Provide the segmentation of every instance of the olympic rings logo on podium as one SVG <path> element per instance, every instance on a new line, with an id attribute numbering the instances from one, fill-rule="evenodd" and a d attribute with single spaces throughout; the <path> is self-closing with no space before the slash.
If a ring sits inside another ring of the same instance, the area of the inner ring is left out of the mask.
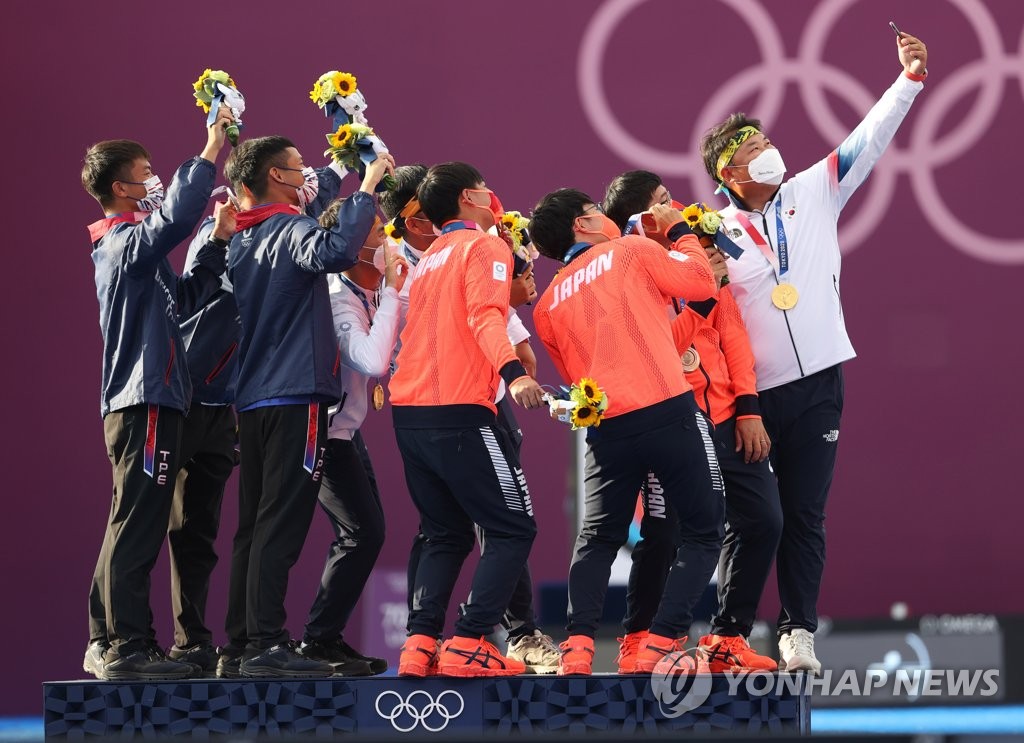
<path id="1" fill-rule="evenodd" d="M 420 725 L 428 732 L 439 732 L 445 729 L 452 720 L 460 716 L 464 710 L 465 703 L 462 695 L 452 689 L 443 691 L 435 698 L 426 690 L 414 690 L 404 698 L 395 690 L 387 690 L 380 693 L 375 700 L 375 710 L 381 718 L 389 721 L 397 732 L 405 733 L 410 732 Z M 393 701 L 385 703 L 382 709 L 382 701 L 393 696 Z"/>
<path id="2" fill-rule="evenodd" d="M 841 243 L 846 253 L 867 240 L 885 215 L 896 192 L 897 176 L 906 172 L 921 215 L 949 245 L 978 260 L 999 264 L 1024 264 L 1024 239 L 994 237 L 949 217 L 956 211 L 947 204 L 935 180 L 935 170 L 966 154 L 983 138 L 1000 113 L 1005 80 L 1016 78 L 1024 96 L 1024 32 L 1016 56 L 1005 51 L 999 26 L 982 0 L 946 0 L 963 15 L 964 27 L 971 28 L 978 39 L 981 57 L 957 68 L 932 85 L 918 98 L 913 118 L 903 124 L 910 127 L 910 146 L 901 149 L 892 143 L 864 187 L 864 202 L 852 218 L 843 222 Z M 864 115 L 878 98 L 850 74 L 828 63 L 824 50 L 828 35 L 854 0 L 824 0 L 815 4 L 803 31 L 795 57 L 788 59 L 777 23 L 758 0 L 719 0 L 749 26 L 762 60 L 756 66 L 738 71 L 716 88 L 697 115 L 688 142 L 696 143 L 700 134 L 730 114 L 740 100 L 757 93 L 752 111 L 769 127 L 781 112 L 786 84 L 795 84 L 809 121 L 826 141 L 838 145 L 850 131 L 831 110 L 826 90 Z M 619 25 L 645 0 L 607 0 L 592 16 L 582 38 L 577 61 L 577 83 L 583 109 L 597 135 L 612 152 L 637 167 L 654 169 L 664 176 L 688 177 L 696 193 L 708 188 L 708 178 L 696 149 L 681 152 L 659 148 L 637 139 L 619 120 L 602 86 L 602 65 L 607 46 Z M 981 91 L 969 108 L 964 102 L 975 87 Z M 940 124 L 954 118 L 956 123 L 939 137 Z M 946 116 L 953 110 L 963 113 L 961 118 Z"/>

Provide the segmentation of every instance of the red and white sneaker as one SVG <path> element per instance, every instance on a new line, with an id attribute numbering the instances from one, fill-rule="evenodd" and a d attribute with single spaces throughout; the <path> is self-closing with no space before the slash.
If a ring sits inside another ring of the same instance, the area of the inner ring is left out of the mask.
<path id="1" fill-rule="evenodd" d="M 618 671 L 619 674 L 631 674 L 636 672 L 636 661 L 640 643 L 649 634 L 648 630 L 642 630 L 637 632 L 628 633 L 623 637 L 617 639 L 620 645 L 619 653 L 617 657 Z"/>
<path id="2" fill-rule="evenodd" d="M 711 672 L 718 673 L 733 671 L 776 671 L 778 667 L 777 663 L 770 657 L 760 655 L 753 650 L 745 638 L 740 636 L 705 635 L 700 638 L 698 647 L 704 650 Z"/>

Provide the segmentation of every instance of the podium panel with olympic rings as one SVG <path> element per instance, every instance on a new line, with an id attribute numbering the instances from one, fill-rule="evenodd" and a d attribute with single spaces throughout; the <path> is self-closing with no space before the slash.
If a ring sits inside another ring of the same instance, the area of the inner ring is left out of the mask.
<path id="1" fill-rule="evenodd" d="M 44 683 L 45 732 L 47 739 L 189 737 L 230 736 L 234 739 L 320 737 L 349 734 L 372 740 L 461 739 L 574 735 L 677 735 L 681 732 L 704 734 L 723 732 L 808 734 L 810 730 L 810 697 L 803 673 L 797 674 L 764 674 L 764 683 L 731 684 L 724 674 L 667 677 L 600 674 L 588 677 L 527 676 L 477 679 L 440 678 L 412 679 L 394 677 L 250 680 L 201 679 L 169 682 L 66 681 Z"/>

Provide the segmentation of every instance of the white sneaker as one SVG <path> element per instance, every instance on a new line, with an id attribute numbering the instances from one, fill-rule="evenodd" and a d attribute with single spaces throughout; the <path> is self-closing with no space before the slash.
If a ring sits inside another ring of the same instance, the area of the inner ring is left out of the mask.
<path id="1" fill-rule="evenodd" d="M 551 637 L 544 634 L 539 630 L 534 630 L 533 634 L 523 636 L 509 642 L 506 656 L 519 661 L 525 665 L 528 673 L 541 674 L 550 674 L 558 671 L 561 653 Z"/>
<path id="2" fill-rule="evenodd" d="M 821 664 L 815 656 L 813 634 L 804 629 L 794 629 L 789 633 L 782 635 L 779 640 L 779 649 L 780 653 L 779 670 L 789 672 L 808 671 L 816 675 L 821 673 Z"/>

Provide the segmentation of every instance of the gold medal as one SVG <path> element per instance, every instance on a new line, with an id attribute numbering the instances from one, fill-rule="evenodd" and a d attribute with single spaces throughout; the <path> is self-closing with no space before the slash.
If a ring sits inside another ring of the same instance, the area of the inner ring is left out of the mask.
<path id="1" fill-rule="evenodd" d="M 700 365 L 700 358 L 699 354 L 695 348 L 690 346 L 681 357 L 682 365 L 684 372 L 688 373 L 697 370 Z"/>
<path id="2" fill-rule="evenodd" d="M 379 411 L 383 408 L 385 399 L 384 392 L 382 385 L 378 382 L 375 386 L 373 392 L 373 403 L 374 409 Z"/>
<path id="3" fill-rule="evenodd" d="M 799 299 L 799 293 L 791 284 L 785 283 L 779 283 L 772 291 L 771 298 L 774 305 L 781 310 L 789 310 L 796 306 Z"/>

